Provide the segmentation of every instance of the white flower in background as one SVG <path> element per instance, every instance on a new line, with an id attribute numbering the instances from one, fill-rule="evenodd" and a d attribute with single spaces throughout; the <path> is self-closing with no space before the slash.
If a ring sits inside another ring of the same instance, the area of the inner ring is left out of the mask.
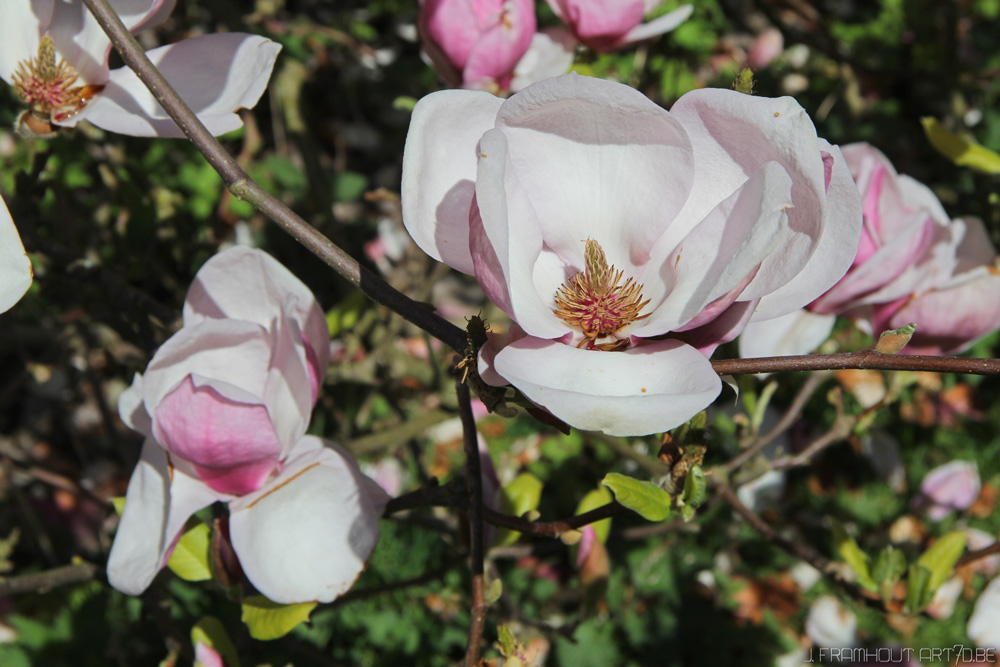
<path id="1" fill-rule="evenodd" d="M 812 604 L 805 622 L 805 632 L 816 645 L 823 648 L 839 648 L 848 649 L 858 645 L 857 629 L 857 619 L 854 613 L 842 605 L 836 597 L 825 595 L 820 597 Z"/>
<path id="2" fill-rule="evenodd" d="M 19 121 L 19 128 L 41 136 L 61 127 L 72 127 L 84 119 L 106 130 L 128 135 L 178 137 L 183 134 L 133 72 L 127 67 L 111 70 L 108 63 L 112 43 L 80 0 L 3 0 L 0 4 L 0 77 L 14 88 L 30 108 Z M 147 55 L 213 134 L 219 135 L 242 126 L 237 109 L 253 107 L 265 90 L 280 45 L 262 37 L 243 33 L 207 34 L 147 51 Z M 133 33 L 162 24 L 172 10 L 176 0 L 111 0 L 111 5 Z"/>
<path id="3" fill-rule="evenodd" d="M 14 305 L 23 295 L 31 284 L 33 275 L 30 261 L 26 255 L 17 230 L 2 198 L 0 198 L 0 313 L 4 312 Z"/>
<path id="4" fill-rule="evenodd" d="M 995 578 L 978 598 L 967 626 L 967 633 L 977 646 L 983 648 L 990 648 L 1000 652 L 1000 578 Z"/>

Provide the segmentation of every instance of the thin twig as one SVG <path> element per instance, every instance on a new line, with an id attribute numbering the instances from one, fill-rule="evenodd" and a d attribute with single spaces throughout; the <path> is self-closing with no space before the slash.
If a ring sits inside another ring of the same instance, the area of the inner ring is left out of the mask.
<path id="1" fill-rule="evenodd" d="M 470 627 L 464 663 L 465 667 L 475 667 L 478 663 L 487 607 L 485 595 L 484 558 L 483 491 L 481 465 L 474 417 L 472 411 L 469 389 L 459 377 L 455 382 L 460 417 L 462 421 L 466 476 L 471 493 L 471 501 L 469 509 L 470 545 L 472 584 L 472 603 L 470 613 Z"/>
<path id="2" fill-rule="evenodd" d="M 41 572 L 10 577 L 0 577 L 0 598 L 23 593 L 35 593 L 44 592 L 59 586 L 94 579 L 100 570 L 96 564 L 81 562 Z"/>
<path id="3" fill-rule="evenodd" d="M 627 511 L 625 507 L 614 501 L 585 513 L 563 520 L 548 522 L 533 522 L 523 518 L 502 514 L 487 507 L 483 508 L 485 520 L 491 524 L 526 534 L 545 537 L 558 537 L 567 532 L 601 520 L 609 518 Z"/>
<path id="4" fill-rule="evenodd" d="M 337 607 L 359 600 L 367 599 L 379 595 L 433 582 L 442 578 L 456 566 L 464 561 L 464 556 L 451 558 L 439 567 L 417 576 L 406 579 L 349 591 L 332 602 L 326 609 Z"/>
<path id="5" fill-rule="evenodd" d="M 886 354 L 866 350 L 858 352 L 823 355 L 809 355 L 717 360 L 711 362 L 714 370 L 720 375 L 730 375 L 801 371 L 856 369 L 925 371 L 983 375 L 1000 375 L 1000 359 Z"/>
<path id="6" fill-rule="evenodd" d="M 773 461 L 770 469 L 781 470 L 806 465 L 818 454 L 827 447 L 844 439 L 850 435 L 854 425 L 858 422 L 858 418 L 844 415 L 839 415 L 831 429 L 811 442 L 799 453 L 793 456 L 784 456 Z"/>
<path id="7" fill-rule="evenodd" d="M 990 556 L 996 554 L 1000 554 L 1000 541 L 978 550 L 972 551 L 959 558 L 955 565 L 955 569 L 968 565 L 976 561 Z"/>
<path id="8" fill-rule="evenodd" d="M 460 352 L 466 348 L 466 336 L 462 330 L 390 286 L 382 279 L 367 269 L 265 190 L 248 175 L 202 123 L 148 58 L 142 48 L 121 21 L 107 0 L 83 0 L 85 4 L 107 35 L 126 63 L 146 86 L 160 105 L 205 157 L 237 198 L 247 201 L 284 229 L 300 243 L 373 300 L 395 312 Z"/>
<path id="9" fill-rule="evenodd" d="M 456 479 L 444 486 L 438 486 L 435 478 L 431 484 L 394 498 L 390 499 L 383 512 L 384 517 L 398 512 L 427 507 L 449 507 L 456 506 L 467 494 L 465 481 Z"/>
<path id="10" fill-rule="evenodd" d="M 817 372 L 810 375 L 802 386 L 789 407 L 775 426 L 765 434 L 760 436 L 738 455 L 724 465 L 723 469 L 729 472 L 736 470 L 763 450 L 791 428 L 809 400 L 828 375 L 824 373 Z"/>

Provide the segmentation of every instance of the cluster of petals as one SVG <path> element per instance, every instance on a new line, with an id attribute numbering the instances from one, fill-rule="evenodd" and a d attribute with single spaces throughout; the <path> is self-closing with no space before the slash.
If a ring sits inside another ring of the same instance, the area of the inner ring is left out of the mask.
<path id="1" fill-rule="evenodd" d="M 612 51 L 672 31 L 687 19 L 693 11 L 693 5 L 685 5 L 647 23 L 642 22 L 645 15 L 663 3 L 663 0 L 547 0 L 548 4 L 559 18 L 565 22 L 577 40 L 595 51 Z"/>
<path id="2" fill-rule="evenodd" d="M 968 348 L 975 340 L 1000 327 L 1000 268 L 991 241 L 981 221 L 974 218 L 949 219 L 938 199 L 927 187 L 908 176 L 898 174 L 885 155 L 867 143 L 844 145 L 843 153 L 862 197 L 864 224 L 855 259 L 845 277 L 804 310 L 773 321 L 749 327 L 741 339 L 741 353 L 745 356 L 768 356 L 774 354 L 799 354 L 811 351 L 829 335 L 837 315 L 852 317 L 874 334 L 913 323 L 918 327 L 904 354 L 951 354 Z"/>
<path id="3" fill-rule="evenodd" d="M 42 125 L 72 127 L 84 119 L 108 131 L 137 136 L 182 136 L 181 131 L 132 71 L 126 67 L 110 70 L 108 62 L 112 44 L 80 0 L 4 0 L 0 5 L 0 77 L 27 98 Z M 148 51 L 147 55 L 212 133 L 219 135 L 242 126 L 237 109 L 254 107 L 266 87 L 280 45 L 259 36 L 241 33 L 203 35 Z M 135 32 L 152 28 L 166 20 L 177 0 L 110 0 L 126 27 Z M 47 40 L 54 46 L 56 62 L 61 63 L 58 78 L 38 73 L 37 61 Z"/>
<path id="4" fill-rule="evenodd" d="M 479 359 L 479 374 L 489 385 L 513 385 L 532 401 L 572 426 L 620 435 L 645 434 L 666 430 L 684 422 L 714 400 L 722 386 L 707 357 L 720 344 L 736 337 L 751 318 L 772 319 L 804 306 L 831 287 L 851 265 L 860 232 L 861 202 L 839 149 L 818 138 L 810 118 L 794 100 L 754 97 L 728 90 L 696 90 L 682 97 L 669 112 L 626 85 L 571 74 L 536 83 L 506 100 L 475 91 L 442 91 L 423 98 L 415 108 L 404 152 L 402 195 L 404 223 L 417 244 L 431 256 L 477 278 L 488 297 L 516 323 L 503 335 L 492 334 Z M 618 286 L 602 297 L 609 303 L 626 292 L 633 299 L 601 337 L 556 311 L 567 307 L 566 292 L 580 287 L 593 249 L 610 268 L 605 278 Z"/>
<path id="5" fill-rule="evenodd" d="M 269 599 L 284 603 L 332 600 L 350 588 L 379 538 L 378 520 L 388 496 L 361 472 L 348 453 L 333 444 L 305 433 L 329 359 L 328 334 L 323 314 L 309 290 L 278 262 L 261 251 L 236 246 L 212 258 L 199 272 L 183 306 L 183 327 L 156 352 L 147 369 L 120 398 L 119 411 L 126 424 L 146 436 L 140 460 L 130 480 L 125 506 L 108 562 L 109 582 L 132 596 L 143 591 L 166 562 L 190 515 L 217 501 L 228 503 L 230 539 L 247 579 Z"/>
<path id="6" fill-rule="evenodd" d="M 0 197 L 0 313 L 5 312 L 21 298 L 31 284 L 33 276 L 30 262 L 21 243 L 19 235 L 4 201 Z"/>

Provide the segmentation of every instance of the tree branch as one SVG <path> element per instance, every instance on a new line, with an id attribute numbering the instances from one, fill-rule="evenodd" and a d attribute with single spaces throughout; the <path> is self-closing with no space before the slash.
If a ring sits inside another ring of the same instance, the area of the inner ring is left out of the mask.
<path id="1" fill-rule="evenodd" d="M 924 371 L 984 375 L 1000 375 L 1000 360 L 987 358 L 946 357 L 919 355 L 892 355 L 866 350 L 858 352 L 823 355 L 800 355 L 794 356 L 715 360 L 711 362 L 714 370 L 720 375 L 730 375 L 802 371 L 856 369 Z"/>
<path id="2" fill-rule="evenodd" d="M 485 596 L 484 560 L 483 491 L 481 466 L 475 422 L 472 411 L 469 387 L 457 376 L 455 382 L 458 401 L 458 407 L 463 429 L 464 452 L 466 459 L 466 476 L 471 492 L 471 504 L 469 508 L 470 541 L 472 586 L 472 604 L 470 612 L 470 626 L 464 663 L 465 667 L 477 667 L 487 608 Z"/>
<path id="3" fill-rule="evenodd" d="M 461 353 L 466 348 L 466 336 L 462 330 L 393 288 L 328 239 L 255 182 L 207 129 L 163 76 L 149 60 L 142 48 L 121 21 L 107 0 L 83 0 L 85 4 L 129 66 L 150 91 L 157 101 L 217 172 L 235 196 L 250 203 L 272 220 L 344 278 L 374 301 L 390 309 Z"/>
<path id="4" fill-rule="evenodd" d="M 0 577 L 0 598 L 16 594 L 44 592 L 59 586 L 94 579 L 100 571 L 100 567 L 91 563 L 81 562 L 41 572 L 10 577 Z"/>
<path id="5" fill-rule="evenodd" d="M 523 518 L 507 515 L 493 510 L 488 507 L 484 507 L 484 516 L 486 521 L 496 526 L 502 527 L 526 534 L 545 537 L 558 537 L 564 533 L 628 511 L 625 507 L 614 501 L 585 513 L 563 520 L 548 522 L 533 522 Z"/>

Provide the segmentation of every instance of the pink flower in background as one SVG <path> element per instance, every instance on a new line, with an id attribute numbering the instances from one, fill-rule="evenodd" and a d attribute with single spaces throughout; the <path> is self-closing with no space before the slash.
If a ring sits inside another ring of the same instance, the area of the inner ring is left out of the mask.
<path id="1" fill-rule="evenodd" d="M 899 175 L 882 152 L 865 143 L 846 145 L 842 151 L 863 198 L 864 226 L 855 258 L 849 271 L 839 282 L 805 309 L 780 318 L 748 327 L 740 341 L 741 356 L 750 357 L 808 353 L 824 341 L 832 330 L 837 314 L 852 317 L 873 335 L 914 322 L 918 329 L 903 354 L 952 354 L 968 348 L 977 339 L 1000 327 L 1000 265 L 983 224 L 975 218 L 949 219 L 937 198 L 928 188 L 906 175 Z"/>
<path id="2" fill-rule="evenodd" d="M 480 357 L 480 374 L 490 385 L 514 384 L 525 396 L 573 426 L 621 435 L 661 432 L 687 420 L 715 399 L 722 385 L 707 359 L 717 345 L 735 337 L 751 317 L 777 317 L 812 301 L 841 277 L 854 256 L 860 227 L 860 201 L 838 149 L 819 139 L 806 113 L 791 98 L 767 99 L 724 90 L 701 90 L 686 94 L 669 113 L 626 85 L 568 74 L 535 84 L 505 101 L 481 92 L 445 91 L 426 96 L 415 108 L 405 148 L 402 189 L 404 224 L 419 246 L 438 260 L 477 277 L 487 296 L 516 322 L 506 336 L 493 335 Z"/>
<path id="3" fill-rule="evenodd" d="M 926 475 L 921 485 L 922 500 L 929 505 L 928 516 L 937 521 L 944 518 L 954 511 L 967 509 L 975 502 L 980 492 L 981 485 L 977 464 L 971 461 L 953 461 L 933 469 Z"/>
<path id="4" fill-rule="evenodd" d="M 424 50 L 443 79 L 451 85 L 483 90 L 508 88 L 516 66 L 531 45 L 536 29 L 536 20 L 533 0 L 421 0 L 418 26 Z"/>
<path id="5" fill-rule="evenodd" d="M 766 67 L 784 52 L 784 40 L 783 35 L 779 29 L 772 27 L 763 31 L 757 36 L 747 52 L 747 65 L 754 69 L 761 69 Z"/>
<path id="6" fill-rule="evenodd" d="M 53 131 L 59 126 L 72 127 L 84 119 L 108 131 L 137 136 L 184 136 L 129 68 L 109 69 L 110 41 L 80 0 L 6 0 L 0 4 L 0 75 L 32 107 L 22 118 L 21 125 L 38 135 Z M 260 36 L 238 33 L 204 35 L 151 50 L 146 53 L 213 134 L 223 134 L 243 125 L 236 110 L 254 107 L 266 87 L 280 45 Z M 133 33 L 154 27 L 168 18 L 176 0 L 114 0 L 110 3 Z"/>
<path id="7" fill-rule="evenodd" d="M 33 276 L 30 261 L 26 255 L 16 228 L 4 201 L 0 197 L 0 313 L 5 312 L 21 298 L 31 284 Z"/>
<path id="8" fill-rule="evenodd" d="M 694 9 L 691 5 L 685 5 L 648 23 L 642 24 L 643 16 L 662 4 L 663 0 L 546 0 L 556 15 L 565 22 L 580 42 L 597 51 L 613 51 L 637 42 L 657 36 L 673 30 L 688 18 Z"/>
<path id="9" fill-rule="evenodd" d="M 119 408 L 124 422 L 146 436 L 140 461 L 130 481 L 126 503 L 108 565 L 109 582 L 124 593 L 139 594 L 167 561 L 176 539 L 190 515 L 216 501 L 229 502 L 230 540 L 248 579 L 263 594 L 276 602 L 330 601 L 351 587 L 379 537 L 378 520 L 387 497 L 342 449 L 318 438 L 304 435 L 330 355 L 323 313 L 307 288 L 275 260 L 261 251 L 235 246 L 211 259 L 199 272 L 184 305 L 184 326 L 157 351 L 147 369 L 120 398 Z"/>

